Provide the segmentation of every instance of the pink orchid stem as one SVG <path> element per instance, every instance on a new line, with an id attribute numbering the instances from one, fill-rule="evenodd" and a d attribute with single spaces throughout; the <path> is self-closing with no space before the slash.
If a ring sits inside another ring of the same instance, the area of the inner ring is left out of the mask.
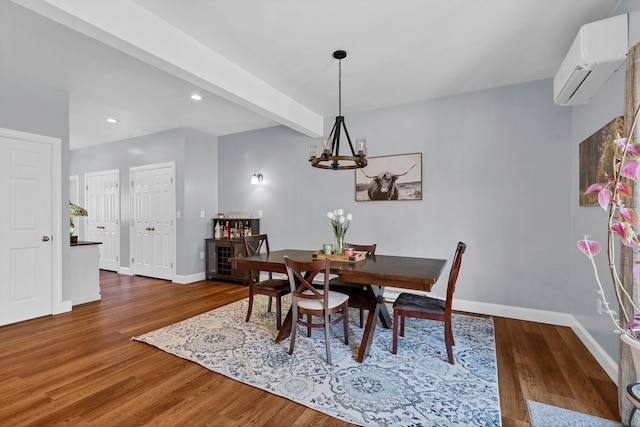
<path id="1" fill-rule="evenodd" d="M 592 253 L 586 236 L 584 238 L 586 248 L 589 254 L 588 258 L 589 258 L 593 267 L 594 273 L 599 290 L 599 292 L 607 313 L 611 318 L 613 322 L 616 326 L 621 332 L 625 332 L 625 329 L 621 326 L 619 321 L 615 317 L 613 312 L 610 308 L 604 292 L 604 289 L 600 280 L 596 264 Z M 611 263 L 610 266 L 611 269 Z"/>
<path id="2" fill-rule="evenodd" d="M 614 176 L 613 191 L 609 206 L 607 249 L 609 267 L 614 285 L 614 289 L 616 297 L 621 313 L 621 318 L 619 322 L 615 322 L 618 327 L 625 330 L 625 328 L 632 320 L 627 311 L 623 302 L 623 295 L 626 300 L 630 302 L 635 312 L 639 311 L 633 302 L 633 298 L 628 293 L 618 275 L 615 263 L 615 244 L 613 229 L 613 224 L 616 212 L 619 206 L 622 206 L 622 201 L 618 190 L 622 175 L 616 164 L 616 156 L 613 156 L 613 170 Z M 634 115 L 634 119 L 627 138 L 620 160 L 620 169 L 625 161 L 629 145 L 631 141 L 638 118 L 638 113 L 640 110 L 639 104 Z M 603 291 L 599 279 L 597 278 L 601 293 Z M 595 264 L 592 257 L 591 260 L 595 268 Z M 604 300 L 604 293 L 602 293 L 602 299 Z M 605 301 L 608 310 L 608 305 Z"/>

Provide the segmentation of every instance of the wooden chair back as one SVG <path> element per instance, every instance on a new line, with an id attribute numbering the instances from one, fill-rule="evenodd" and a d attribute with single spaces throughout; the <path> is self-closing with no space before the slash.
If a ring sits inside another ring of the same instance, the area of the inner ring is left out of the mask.
<path id="1" fill-rule="evenodd" d="M 452 302 L 456 284 L 459 272 L 461 265 L 462 256 L 466 249 L 467 245 L 462 242 L 458 242 L 455 254 L 453 260 L 451 270 L 449 275 L 446 298 L 446 304 L 445 309 L 447 314 L 450 315 L 452 308 Z"/>
<path id="2" fill-rule="evenodd" d="M 255 235 L 245 236 L 243 242 L 244 242 L 245 256 L 251 256 L 262 253 L 262 251 L 267 254 L 271 253 L 270 252 L 269 244 L 267 234 L 259 234 Z M 254 283 L 260 280 L 260 271 L 253 271 L 249 271 L 251 281 Z M 273 277 L 272 272 L 268 272 L 268 277 L 270 281 Z"/>
<path id="3" fill-rule="evenodd" d="M 324 300 L 324 306 L 328 307 L 329 285 L 330 263 L 329 259 L 325 259 L 306 261 L 297 261 L 285 256 L 285 264 L 289 280 L 292 296 L 297 299 Z M 322 291 L 313 286 L 313 279 L 321 272 L 324 276 L 324 282 Z M 296 303 L 295 298 L 292 303 Z"/>
<path id="4" fill-rule="evenodd" d="M 365 252 L 367 256 L 374 256 L 376 250 L 377 244 L 368 245 L 354 244 L 350 243 L 346 243 L 344 247 L 348 247 L 352 248 L 356 251 Z"/>
<path id="5" fill-rule="evenodd" d="M 257 235 L 244 236 L 244 242 L 245 252 L 247 256 L 250 256 L 261 253 L 263 249 L 268 255 L 270 252 L 269 244 L 267 234 L 257 234 Z"/>

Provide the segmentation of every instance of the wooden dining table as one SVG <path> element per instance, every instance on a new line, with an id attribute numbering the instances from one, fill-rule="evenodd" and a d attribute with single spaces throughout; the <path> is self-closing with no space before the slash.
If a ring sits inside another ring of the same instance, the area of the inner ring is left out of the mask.
<path id="1" fill-rule="evenodd" d="M 331 261 L 331 273 L 339 276 L 342 281 L 354 284 L 354 292 L 349 295 L 354 298 L 355 306 L 369 310 L 356 360 L 361 363 L 369 353 L 376 326 L 376 319 L 380 318 L 383 327 L 390 328 L 392 321 L 384 302 L 383 294 L 386 286 L 403 289 L 430 291 L 440 276 L 447 262 L 445 259 L 381 255 L 374 255 L 357 262 Z M 317 251 L 309 250 L 285 249 L 244 257 L 229 258 L 233 269 L 241 269 L 267 271 L 287 274 L 284 260 L 285 255 L 294 260 L 305 261 L 312 260 Z M 276 343 L 285 339 L 290 335 L 292 324 L 290 309 L 277 336 Z"/>

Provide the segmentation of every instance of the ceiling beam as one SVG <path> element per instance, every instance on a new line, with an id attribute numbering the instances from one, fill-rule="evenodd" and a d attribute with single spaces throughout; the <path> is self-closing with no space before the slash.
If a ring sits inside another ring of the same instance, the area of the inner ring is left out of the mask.
<path id="1" fill-rule="evenodd" d="M 82 0 L 11 0 L 16 3 L 52 20 L 136 58 L 249 110 L 275 121 L 311 137 L 320 137 L 323 132 L 323 117 L 281 92 L 200 42 L 170 25 L 131 0 L 90 1 Z"/>

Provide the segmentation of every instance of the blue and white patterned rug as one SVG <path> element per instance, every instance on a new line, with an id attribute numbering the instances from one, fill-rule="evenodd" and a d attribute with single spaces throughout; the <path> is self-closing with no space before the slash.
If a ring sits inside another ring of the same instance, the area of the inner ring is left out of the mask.
<path id="1" fill-rule="evenodd" d="M 459 315 L 453 319 L 455 365 L 448 364 L 441 322 L 406 319 L 405 337 L 399 337 L 398 355 L 391 354 L 392 330 L 377 326 L 369 356 L 360 364 L 354 360 L 363 333 L 356 320 L 359 311 L 351 308 L 349 346 L 344 344 L 340 324 L 333 327 L 331 339 L 332 365 L 327 365 L 323 329 L 313 329 L 311 338 L 306 338 L 306 329 L 299 327 L 293 354 L 288 354 L 289 338 L 280 343 L 273 342 L 277 333 L 274 314 L 266 312 L 266 298 L 258 296 L 255 301 L 251 321 L 245 322 L 248 299 L 239 301 L 180 322 L 134 338 L 172 354 L 199 364 L 210 370 L 301 404 L 350 423 L 369 426 L 501 426 L 493 326 L 492 319 Z"/>

